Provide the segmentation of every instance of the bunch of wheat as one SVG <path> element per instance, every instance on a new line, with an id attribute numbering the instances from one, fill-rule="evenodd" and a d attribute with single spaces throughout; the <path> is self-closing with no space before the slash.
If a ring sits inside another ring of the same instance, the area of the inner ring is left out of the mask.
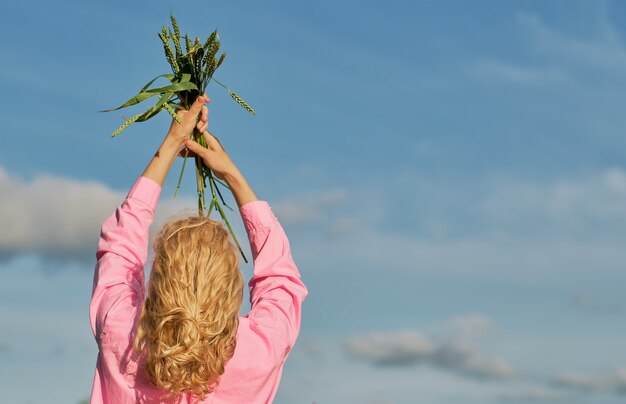
<path id="1" fill-rule="evenodd" d="M 204 94 L 208 84 L 212 81 L 226 89 L 235 101 L 253 115 L 255 111 L 239 96 L 224 84 L 213 78 L 213 74 L 222 63 L 227 55 L 223 51 L 219 57 L 220 43 L 217 31 L 212 32 L 203 45 L 197 37 L 193 43 L 188 35 L 184 35 L 185 53 L 183 51 L 179 27 L 175 17 L 170 15 L 172 27 L 163 27 L 158 35 L 163 44 L 166 59 L 170 65 L 173 73 L 160 75 L 150 81 L 133 97 L 120 106 L 104 112 L 115 111 L 138 104 L 157 96 L 157 102 L 146 111 L 129 118 L 111 134 L 114 138 L 133 123 L 146 121 L 164 110 L 180 123 L 175 111 L 181 108 L 188 109 L 200 94 Z M 218 212 L 230 231 L 239 250 L 246 262 L 246 258 L 225 214 L 222 205 L 232 210 L 224 201 L 219 186 L 229 187 L 217 178 L 197 155 L 195 159 L 199 215 L 208 214 L 214 209 Z M 206 148 L 204 134 L 195 129 L 192 135 L 193 139 Z M 169 85 L 154 88 L 150 87 L 160 78 L 169 79 Z M 185 155 L 175 194 L 178 194 L 187 159 Z M 207 209 L 205 194 L 207 183 L 211 191 L 211 200 Z"/>

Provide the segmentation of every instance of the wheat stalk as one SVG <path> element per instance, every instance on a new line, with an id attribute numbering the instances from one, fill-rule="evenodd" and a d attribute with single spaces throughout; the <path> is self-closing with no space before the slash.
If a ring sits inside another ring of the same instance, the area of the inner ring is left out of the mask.
<path id="1" fill-rule="evenodd" d="M 217 31 L 213 31 L 209 36 L 205 42 L 203 46 L 203 47 L 207 47 L 213 42 L 214 42 L 217 37 Z"/>
<path id="2" fill-rule="evenodd" d="M 142 114 L 138 114 L 132 117 L 127 119 L 121 126 L 112 133 L 111 137 L 114 137 L 118 135 L 143 115 L 143 112 Z"/>
<path id="3" fill-rule="evenodd" d="M 180 118 L 176 112 L 169 104 L 170 103 L 164 103 L 163 106 L 164 109 L 175 119 L 177 123 L 181 124 L 182 122 L 181 118 Z"/>
<path id="4" fill-rule="evenodd" d="M 224 84 L 219 81 L 218 80 L 213 78 L 214 81 L 218 84 L 226 89 L 229 93 L 232 98 L 240 105 L 250 113 L 253 115 L 257 115 L 256 114 L 253 108 L 249 105 L 238 95 Z"/>
<path id="5" fill-rule="evenodd" d="M 204 78 L 202 76 L 202 64 L 204 53 L 204 48 L 199 48 L 195 53 L 194 55 L 195 59 L 193 66 L 194 72 L 198 82 L 204 82 Z"/>
<path id="6" fill-rule="evenodd" d="M 214 60 L 217 53 L 219 49 L 221 44 L 217 41 L 213 41 L 209 46 L 208 48 L 208 52 L 205 58 L 205 63 L 210 63 Z"/>
<path id="7" fill-rule="evenodd" d="M 168 74 L 157 77 L 144 86 L 137 95 L 114 110 L 132 106 L 158 95 L 160 100 L 151 108 L 145 112 L 127 119 L 111 136 L 116 136 L 135 122 L 146 121 L 165 109 L 180 125 L 181 121 L 175 109 L 189 109 L 197 96 L 204 93 L 208 84 L 212 80 L 226 89 L 234 100 L 251 114 L 255 115 L 255 111 L 238 95 L 225 85 L 213 78 L 214 73 L 227 57 L 225 52 L 218 56 L 221 45 L 217 31 L 212 31 L 203 45 L 197 36 L 193 42 L 189 35 L 184 34 L 184 41 L 186 48 L 186 53 L 182 53 L 181 35 L 177 20 L 174 16 L 170 14 L 171 28 L 165 27 L 158 34 L 163 46 L 165 56 L 174 74 Z M 229 187 L 217 179 L 200 158 L 195 156 L 196 180 L 198 199 L 198 214 L 203 215 L 208 207 L 207 215 L 214 209 L 218 212 L 228 228 L 243 258 L 247 262 L 240 245 L 224 212 L 222 205 L 230 208 L 226 203 L 218 186 Z M 169 85 L 155 88 L 151 86 L 159 77 L 163 77 L 170 81 Z M 206 148 L 206 141 L 201 133 L 194 130 L 193 138 L 202 146 Z M 176 189 L 175 196 L 179 191 L 186 160 L 185 158 Z M 210 185 L 211 197 L 209 207 L 206 203 L 205 190 Z"/>
<path id="8" fill-rule="evenodd" d="M 173 14 L 171 14 L 170 17 L 172 24 L 173 29 L 173 33 L 172 37 L 174 44 L 176 52 L 176 57 L 177 59 L 181 57 L 182 57 L 182 52 L 180 38 L 180 32 L 178 24 Z"/>
<path id="9" fill-rule="evenodd" d="M 233 99 L 245 109 L 253 115 L 255 115 L 256 114 L 252 107 L 251 107 L 241 98 L 235 93 L 232 90 L 228 89 L 229 93 Z"/>
<path id="10" fill-rule="evenodd" d="M 224 60 L 226 56 L 226 52 L 223 52 L 217 62 L 215 66 L 215 71 L 221 65 Z"/>
<path id="11" fill-rule="evenodd" d="M 177 75 L 180 73 L 180 69 L 176 60 L 174 56 L 174 51 L 173 51 L 169 42 L 167 29 L 163 26 L 162 32 L 158 34 L 158 35 L 161 40 L 163 44 L 166 57 L 167 60 L 170 64 L 174 73 Z"/>

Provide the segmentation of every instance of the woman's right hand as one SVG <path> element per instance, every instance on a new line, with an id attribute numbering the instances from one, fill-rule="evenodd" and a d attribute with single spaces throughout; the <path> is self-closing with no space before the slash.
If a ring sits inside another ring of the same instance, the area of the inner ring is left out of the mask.
<path id="1" fill-rule="evenodd" d="M 192 153 L 189 155 L 196 155 L 202 158 L 204 162 L 215 174 L 220 179 L 227 180 L 231 177 L 239 175 L 239 171 L 226 152 L 217 138 L 212 135 L 207 131 L 204 132 L 204 137 L 207 144 L 207 148 L 205 148 L 193 140 L 189 139 L 185 141 L 185 145 Z M 186 154 L 185 153 L 184 149 L 181 154 L 182 155 Z"/>
<path id="2" fill-rule="evenodd" d="M 200 157 L 204 162 L 214 173 L 216 177 L 226 181 L 230 188 L 237 203 L 240 207 L 250 202 L 257 200 L 257 197 L 239 170 L 225 151 L 218 139 L 212 135 L 208 131 L 204 131 L 204 135 L 207 145 L 207 149 L 189 138 L 185 143 L 186 148 L 191 152 L 190 155 L 195 155 Z M 184 156 L 185 152 L 184 150 L 179 153 Z"/>

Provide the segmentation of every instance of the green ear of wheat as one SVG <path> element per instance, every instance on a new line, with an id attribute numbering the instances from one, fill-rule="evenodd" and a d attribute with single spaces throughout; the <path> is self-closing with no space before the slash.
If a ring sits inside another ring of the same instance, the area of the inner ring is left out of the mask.
<path id="1" fill-rule="evenodd" d="M 249 105 L 238 95 L 224 84 L 222 83 L 218 80 L 214 78 L 213 77 L 213 81 L 227 90 L 232 98 L 241 106 L 253 115 L 257 115 L 253 108 Z"/>
<path id="2" fill-rule="evenodd" d="M 253 115 L 257 115 L 256 114 L 252 107 L 251 107 L 240 97 L 235 93 L 232 90 L 228 89 L 230 96 L 240 105 L 250 113 Z"/>
<path id="3" fill-rule="evenodd" d="M 171 14 L 170 17 L 172 24 L 173 30 L 172 37 L 174 44 L 176 52 L 176 58 L 180 58 L 182 55 L 182 48 L 180 38 L 180 32 L 178 24 L 173 14 Z"/>
<path id="4" fill-rule="evenodd" d="M 181 124 L 182 122 L 180 118 L 175 111 L 170 105 L 169 103 L 164 103 L 163 106 L 163 108 L 167 110 L 167 111 L 177 122 L 177 123 Z"/>
<path id="5" fill-rule="evenodd" d="M 168 31 L 166 27 L 163 27 L 162 32 L 158 34 L 158 35 L 161 40 L 163 44 L 166 57 L 167 60 L 170 64 L 173 72 L 178 76 L 180 69 L 176 60 L 173 49 L 171 47 L 168 36 Z"/>
<path id="6" fill-rule="evenodd" d="M 217 37 L 217 32 L 216 30 L 212 32 L 207 39 L 204 44 L 203 47 L 207 47 L 213 42 L 214 42 Z"/>
<path id="7" fill-rule="evenodd" d="M 138 114 L 128 119 L 112 133 L 111 137 L 115 137 L 127 128 L 144 114 Z"/>
<path id="8" fill-rule="evenodd" d="M 185 35 L 185 39 L 186 51 L 187 53 L 190 52 L 191 49 L 193 45 L 192 44 L 191 40 L 188 35 Z"/>
<path id="9" fill-rule="evenodd" d="M 222 64 L 226 56 L 226 52 L 223 52 L 217 62 L 215 66 L 215 70 Z"/>

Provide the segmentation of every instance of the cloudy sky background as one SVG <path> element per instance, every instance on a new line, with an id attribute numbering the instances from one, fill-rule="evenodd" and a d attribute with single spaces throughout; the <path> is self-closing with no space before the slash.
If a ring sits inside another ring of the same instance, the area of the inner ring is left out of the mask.
<path id="1" fill-rule="evenodd" d="M 89 396 L 97 351 L 87 323 L 95 248 L 100 224 L 122 200 L 164 136 L 169 121 L 166 116 L 133 127 L 115 140 L 108 136 L 122 121 L 121 114 L 95 112 L 121 104 L 152 77 L 168 71 L 156 33 L 174 11 L 184 32 L 203 37 L 217 27 L 228 57 L 217 74 L 258 111 L 254 118 L 234 104 L 222 88 L 210 86 L 210 125 L 263 199 L 269 200 L 291 238 L 293 253 L 311 293 L 305 305 L 301 337 L 286 366 L 276 403 L 622 403 L 626 396 L 626 136 L 626 3 L 614 1 L 352 1 L 219 3 L 211 1 L 92 2 L 42 1 L 5 3 L 0 20 L 2 38 L 0 146 L 0 388 L 7 403 L 75 403 Z M 172 202 L 179 161 L 163 191 L 157 222 L 195 204 L 191 170 L 185 178 L 183 195 Z"/>

